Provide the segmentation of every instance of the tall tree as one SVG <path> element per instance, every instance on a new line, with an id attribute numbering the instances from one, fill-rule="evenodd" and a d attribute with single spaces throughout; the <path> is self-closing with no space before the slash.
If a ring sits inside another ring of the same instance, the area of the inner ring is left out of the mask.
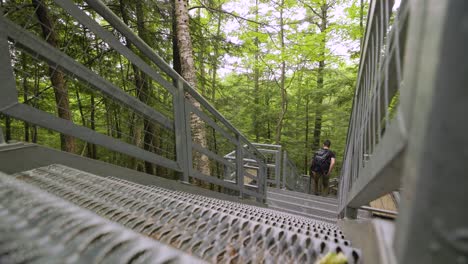
<path id="1" fill-rule="evenodd" d="M 318 92 L 315 101 L 316 106 L 315 115 L 313 136 L 312 149 L 318 149 L 320 145 L 321 132 L 322 128 L 322 124 L 323 112 L 322 105 L 324 97 L 324 81 L 326 62 L 326 54 L 327 32 L 329 20 L 329 9 L 337 2 L 335 1 L 320 0 L 319 3 L 320 7 L 316 8 L 312 5 L 308 5 L 309 9 L 318 17 L 318 21 L 315 22 L 320 32 L 320 38 L 318 56 L 319 56 L 317 72 L 317 90 Z"/>
<path id="2" fill-rule="evenodd" d="M 276 131 L 275 140 L 276 144 L 281 144 L 281 136 L 283 124 L 287 109 L 287 93 L 285 85 L 286 73 L 286 65 L 285 56 L 286 58 L 285 49 L 285 32 L 284 25 L 285 27 L 284 15 L 285 1 L 281 0 L 279 8 L 280 15 L 279 22 L 280 32 L 279 36 L 280 44 L 280 54 L 281 58 L 280 67 L 280 81 L 279 86 L 281 93 L 281 108 L 276 127 Z"/>
<path id="3" fill-rule="evenodd" d="M 254 92 L 254 111 L 252 111 L 253 127 L 254 134 L 255 138 L 255 142 L 260 142 L 260 122 L 258 114 L 261 109 L 259 103 L 260 105 L 260 69 L 259 65 L 260 61 L 259 56 L 260 58 L 260 44 L 258 35 L 259 31 L 259 25 L 257 22 L 254 29 L 256 34 L 254 40 L 254 46 L 255 50 L 254 57 Z M 259 18 L 259 0 L 255 0 L 255 21 L 258 22 Z"/>
<path id="4" fill-rule="evenodd" d="M 49 74 L 54 91 L 57 110 L 59 117 L 66 120 L 72 121 L 72 113 L 70 110 L 68 91 L 65 81 L 63 72 L 58 69 L 49 66 Z M 40 23 L 44 39 L 52 46 L 56 48 L 59 48 L 58 36 L 54 29 L 53 23 L 48 13 L 47 8 L 43 1 L 44 0 L 32 0 L 36 15 Z M 61 145 L 61 149 L 68 152 L 75 152 L 75 139 L 71 136 L 61 134 L 60 137 Z"/>
<path id="5" fill-rule="evenodd" d="M 192 42 L 189 27 L 188 0 L 176 0 L 175 5 L 176 31 L 177 43 L 180 59 L 182 77 L 196 90 L 197 84 L 196 71 L 194 62 L 193 53 Z M 206 136 L 206 131 L 203 122 L 200 117 L 192 113 L 191 118 L 192 134 L 195 142 L 206 148 L 207 147 Z M 195 154 L 194 160 L 197 170 L 207 175 L 210 175 L 210 169 L 208 157 L 200 154 Z M 201 104 L 188 94 L 186 94 L 186 97 L 194 107 L 201 109 Z"/>
<path id="6" fill-rule="evenodd" d="M 149 46 L 151 42 L 149 37 L 149 33 L 145 25 L 145 12 L 142 1 L 135 1 L 136 7 L 136 14 L 138 34 Z M 150 122 L 146 118 L 143 120 L 144 134 L 144 149 L 148 151 L 155 151 L 154 147 L 158 139 L 155 139 L 156 127 Z M 151 93 L 150 88 L 150 79 L 143 71 L 139 71 L 139 84 L 137 87 L 137 96 L 139 100 L 145 103 L 149 103 L 149 97 Z M 154 166 L 151 162 L 145 161 L 145 172 L 151 174 L 155 174 Z M 144 58 L 145 62 L 148 59 Z"/>

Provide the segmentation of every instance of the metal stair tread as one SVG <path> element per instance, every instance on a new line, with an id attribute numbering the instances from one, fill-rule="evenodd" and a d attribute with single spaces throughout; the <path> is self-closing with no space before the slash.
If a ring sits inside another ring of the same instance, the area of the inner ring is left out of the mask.
<path id="1" fill-rule="evenodd" d="M 327 215 L 331 217 L 336 217 L 337 215 L 337 211 L 326 210 L 326 209 L 316 207 L 312 207 L 293 203 L 285 201 L 273 199 L 268 199 L 267 204 L 272 206 L 281 208 L 285 208 L 292 211 L 296 211 L 300 212 L 307 213 L 307 211 L 311 212 L 311 215 L 318 214 Z M 305 210 L 298 210 L 299 208 L 303 209 Z"/>
<path id="2" fill-rule="evenodd" d="M 316 204 L 319 206 L 333 207 L 334 208 L 337 210 L 338 210 L 338 205 L 336 204 L 322 201 L 310 199 L 305 199 L 307 198 L 301 197 L 293 196 L 285 194 L 272 192 L 269 192 L 267 196 L 267 200 L 271 198 L 273 196 L 278 196 L 283 197 L 287 199 L 293 200 L 297 200 L 297 202 L 306 202 Z M 275 198 L 273 197 L 273 199 L 277 199 Z"/>
<path id="3" fill-rule="evenodd" d="M 300 192 L 296 192 L 288 190 L 280 189 L 269 188 L 267 193 L 271 193 L 287 195 L 295 197 L 300 197 L 304 199 L 308 199 L 317 200 L 334 204 L 338 205 L 338 199 L 329 197 L 325 197 L 316 195 L 308 194 Z"/>
<path id="4" fill-rule="evenodd" d="M 284 263 L 300 259 L 300 262 L 314 262 L 316 257 L 323 254 L 319 247 L 325 244 L 326 252 L 333 252 L 340 248 L 350 257 L 360 253 L 352 248 L 336 224 L 336 220 L 321 216 L 313 217 L 305 213 L 292 213 L 282 209 L 264 208 L 178 191 L 157 187 L 147 186 L 112 177 L 101 177 L 61 165 L 51 165 L 16 174 L 17 178 L 36 186 L 58 196 L 63 197 L 80 206 L 123 225 L 187 252 L 194 250 L 193 254 L 207 261 L 216 255 L 227 261 L 231 256 L 223 250 L 231 242 L 244 252 L 242 258 L 246 262 L 265 257 L 269 259 L 267 244 L 258 246 L 254 240 L 232 242 L 228 237 L 238 239 L 243 236 L 235 235 L 242 230 L 245 236 L 260 236 L 264 243 L 274 242 L 279 249 L 285 247 L 279 245 L 292 245 L 301 247 L 300 252 L 308 252 L 307 255 L 287 255 L 283 249 L 276 260 Z M 307 245 L 306 241 L 313 241 Z M 278 239 L 271 240 L 272 236 Z"/>
<path id="5" fill-rule="evenodd" d="M 294 215 L 298 215 L 304 217 L 309 218 L 320 221 L 335 225 L 336 225 L 337 221 L 337 219 L 314 215 L 309 214 L 302 212 L 291 210 L 284 208 L 274 206 L 270 206 L 269 208 L 275 210 L 290 214 Z"/>

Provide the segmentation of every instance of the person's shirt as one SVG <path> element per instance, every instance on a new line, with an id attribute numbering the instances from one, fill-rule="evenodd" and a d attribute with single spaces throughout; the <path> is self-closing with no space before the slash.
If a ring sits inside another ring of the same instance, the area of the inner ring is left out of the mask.
<path id="1" fill-rule="evenodd" d="M 325 150 L 328 150 L 328 156 L 326 169 L 329 170 L 331 163 L 331 159 L 334 158 L 335 158 L 335 154 L 332 150 L 328 149 Z M 324 149 L 323 147 L 322 149 Z"/>
<path id="2" fill-rule="evenodd" d="M 330 154 L 329 155 L 330 160 L 331 162 L 331 158 L 336 158 L 335 155 L 335 153 L 329 149 L 328 150 Z"/>

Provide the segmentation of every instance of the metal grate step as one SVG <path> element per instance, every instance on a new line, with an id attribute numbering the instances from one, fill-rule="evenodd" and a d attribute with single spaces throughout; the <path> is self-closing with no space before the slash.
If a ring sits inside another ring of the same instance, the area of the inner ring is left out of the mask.
<path id="1" fill-rule="evenodd" d="M 28 184 L 17 180 L 10 176 L 0 173 L 0 263 L 135 263 L 202 263 L 202 261 L 178 250 L 150 239 L 74 205 Z"/>
<path id="2" fill-rule="evenodd" d="M 122 180 L 101 177 L 59 165 L 53 165 L 18 174 L 17 177 L 90 210 L 113 221 L 120 223 L 136 231 L 209 261 L 241 263 L 248 262 L 286 262 L 312 263 L 327 253 L 341 251 L 348 257 L 350 263 L 360 263 L 360 252 L 350 246 L 349 241 L 345 240 L 341 231 L 334 225 L 263 208 L 154 187 L 145 186 Z"/>

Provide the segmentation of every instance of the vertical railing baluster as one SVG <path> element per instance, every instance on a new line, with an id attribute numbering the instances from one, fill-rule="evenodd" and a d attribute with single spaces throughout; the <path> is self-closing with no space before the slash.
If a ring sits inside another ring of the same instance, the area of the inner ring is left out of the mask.
<path id="1" fill-rule="evenodd" d="M 236 148 L 236 174 L 237 182 L 239 190 L 239 194 L 240 198 L 243 198 L 244 180 L 243 156 L 243 148 L 241 139 L 239 134 L 236 134 L 236 139 L 237 143 Z"/>
<path id="2" fill-rule="evenodd" d="M 189 183 L 189 179 L 191 164 L 191 138 L 190 123 L 187 121 L 190 120 L 190 114 L 187 110 L 185 106 L 185 94 L 183 86 L 183 80 L 181 79 L 176 80 L 177 86 L 176 85 L 177 90 L 175 94 L 173 99 L 174 115 L 174 123 L 176 143 L 176 156 L 177 162 L 180 167 L 182 171 L 181 181 L 185 183 Z"/>
<path id="3" fill-rule="evenodd" d="M 5 109 L 14 104 L 18 103 L 18 96 L 16 87 L 16 83 L 11 63 L 10 50 L 6 32 L 4 30 L 5 26 L 3 25 L 4 21 L 3 15 L 0 15 L 0 84 L 1 82 L 0 91 L 0 112 Z"/>
<path id="4" fill-rule="evenodd" d="M 266 188 L 266 172 L 267 170 L 266 163 L 260 162 L 259 164 L 258 183 L 258 187 L 259 193 L 260 193 L 262 198 L 260 199 L 257 198 L 257 201 L 261 203 L 263 203 L 265 202 L 267 197 L 266 196 L 267 193 Z"/>
<path id="5" fill-rule="evenodd" d="M 280 188 L 280 184 L 281 170 L 281 153 L 282 151 L 280 147 L 277 152 L 275 154 L 275 182 L 276 188 Z"/>
<path id="6" fill-rule="evenodd" d="M 288 160 L 287 153 L 286 151 L 283 151 L 283 165 L 282 182 L 282 186 L 283 190 L 285 187 L 285 183 L 287 179 L 287 178 L 291 177 L 291 175 L 287 173 L 287 169 L 288 163 L 287 165 Z"/>

